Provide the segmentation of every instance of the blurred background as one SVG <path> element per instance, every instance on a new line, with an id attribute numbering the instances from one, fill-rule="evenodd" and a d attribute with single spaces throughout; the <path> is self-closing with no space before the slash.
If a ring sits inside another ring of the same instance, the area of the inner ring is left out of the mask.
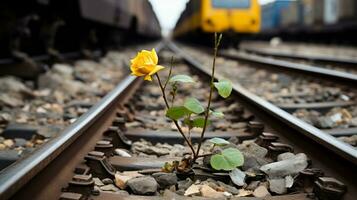
<path id="1" fill-rule="evenodd" d="M 173 1 L 157 0 L 31 0 L 24 1 L 18 0 L 2 0 L 0 4 L 0 63 L 9 64 L 15 61 L 34 63 L 30 58 L 36 56 L 43 60 L 44 56 L 55 61 L 61 61 L 65 56 L 60 54 L 77 52 L 87 57 L 93 57 L 95 51 L 106 52 L 111 49 L 117 49 L 124 45 L 146 41 L 153 41 L 165 37 L 204 44 L 211 44 L 213 32 L 223 33 L 225 46 L 237 48 L 244 41 L 266 41 L 273 45 L 279 44 L 283 41 L 311 43 L 334 44 L 348 46 L 356 45 L 357 2 L 353 0 L 189 0 L 177 0 Z M 0 67 L 0 75 L 4 69 Z"/>
<path id="2" fill-rule="evenodd" d="M 186 3 L 190 0 L 178 0 L 170 2 L 171 1 L 157 0 L 149 0 L 152 4 L 155 12 L 157 15 L 161 25 L 163 32 L 164 36 L 168 35 L 170 31 L 174 28 L 176 23 L 182 12 L 186 7 Z M 275 1 L 273 0 L 259 0 L 259 3 L 262 5 Z"/>
<path id="3" fill-rule="evenodd" d="M 222 32 L 230 37 L 230 42 L 236 44 L 245 39 L 268 40 L 278 37 L 279 39 L 293 41 L 323 43 L 336 43 L 350 45 L 356 44 L 356 36 L 357 2 L 352 0 L 277 0 L 273 1 L 253 0 L 235 0 L 190 1 L 186 4 L 184 12 L 180 16 L 178 22 L 173 26 L 168 18 L 169 13 L 164 15 L 167 9 L 163 8 L 162 1 L 157 0 L 152 2 L 157 12 L 165 34 L 166 34 L 168 29 L 174 28 L 173 35 L 176 37 L 199 32 L 203 33 Z M 168 12 L 174 13 L 172 10 Z"/>

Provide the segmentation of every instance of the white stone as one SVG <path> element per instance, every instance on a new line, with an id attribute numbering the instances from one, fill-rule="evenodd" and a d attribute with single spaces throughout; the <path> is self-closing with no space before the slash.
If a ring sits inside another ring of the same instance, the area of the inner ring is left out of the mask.
<path id="1" fill-rule="evenodd" d="M 307 161 L 307 157 L 305 154 L 301 153 L 299 154 L 298 154 L 294 157 L 289 159 L 276 162 L 270 163 L 261 167 L 260 170 L 267 174 L 270 178 L 282 178 L 288 175 L 293 175 L 298 173 L 306 168 L 308 164 Z"/>
<path id="2" fill-rule="evenodd" d="M 189 196 L 197 194 L 200 194 L 200 190 L 201 186 L 200 185 L 196 185 L 194 184 L 192 185 L 188 188 L 187 189 L 184 194 L 184 196 Z"/>
<path id="3" fill-rule="evenodd" d="M 284 152 L 286 153 L 279 154 L 277 157 L 277 161 L 280 161 L 289 159 L 295 157 L 295 154 L 294 154 L 290 152 Z"/>
<path id="4" fill-rule="evenodd" d="M 262 198 L 268 196 L 270 196 L 270 194 L 266 187 L 264 186 L 260 186 L 256 188 L 253 193 L 254 197 Z"/>
<path id="5" fill-rule="evenodd" d="M 13 140 L 9 139 L 7 139 L 3 141 L 3 144 L 8 147 L 10 148 L 15 145 L 14 144 Z"/>
<path id="6" fill-rule="evenodd" d="M 229 174 L 229 175 L 234 184 L 236 184 L 238 186 L 243 186 L 245 183 L 245 178 L 246 174 L 237 168 L 233 169 Z"/>
<path id="7" fill-rule="evenodd" d="M 285 179 L 285 187 L 287 188 L 291 188 L 293 186 L 294 182 L 294 178 L 293 177 L 289 175 L 290 176 L 286 176 Z"/>
<path id="8" fill-rule="evenodd" d="M 136 171 L 126 171 L 128 172 L 118 173 L 118 171 L 115 175 L 115 185 L 121 189 L 125 189 L 127 185 L 126 185 L 128 181 L 132 179 L 137 177 L 144 176 Z"/>
<path id="9" fill-rule="evenodd" d="M 270 191 L 278 194 L 285 194 L 287 191 L 286 186 L 285 188 L 286 183 L 285 185 L 285 180 L 284 178 L 281 178 L 277 179 L 270 179 L 269 182 L 269 187 Z"/>
<path id="10" fill-rule="evenodd" d="M 209 198 L 224 198 L 225 196 L 223 192 L 219 192 L 210 187 L 211 186 L 206 185 L 202 185 L 201 190 L 200 188 L 201 196 Z"/>
<path id="11" fill-rule="evenodd" d="M 92 179 L 94 180 L 94 184 L 97 186 L 104 186 L 104 184 L 99 178 L 95 177 Z"/>
<path id="12" fill-rule="evenodd" d="M 122 157 L 132 157 L 130 154 L 125 151 L 121 149 L 115 149 L 115 154 Z"/>

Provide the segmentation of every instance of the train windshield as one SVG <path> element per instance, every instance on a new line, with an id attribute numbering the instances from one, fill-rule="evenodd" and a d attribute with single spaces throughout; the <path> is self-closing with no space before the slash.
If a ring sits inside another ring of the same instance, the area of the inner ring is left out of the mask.
<path id="1" fill-rule="evenodd" d="M 212 6 L 215 8 L 249 8 L 250 6 L 250 0 L 212 0 Z"/>

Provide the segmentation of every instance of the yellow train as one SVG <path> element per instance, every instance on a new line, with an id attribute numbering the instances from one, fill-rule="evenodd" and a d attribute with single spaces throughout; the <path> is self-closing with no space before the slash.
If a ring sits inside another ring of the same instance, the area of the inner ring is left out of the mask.
<path id="1" fill-rule="evenodd" d="M 174 37 L 178 37 L 194 32 L 212 33 L 217 32 L 229 32 L 243 34 L 247 34 L 258 33 L 260 30 L 260 6 L 258 0 L 190 0 L 187 4 L 176 25 L 174 32 Z"/>

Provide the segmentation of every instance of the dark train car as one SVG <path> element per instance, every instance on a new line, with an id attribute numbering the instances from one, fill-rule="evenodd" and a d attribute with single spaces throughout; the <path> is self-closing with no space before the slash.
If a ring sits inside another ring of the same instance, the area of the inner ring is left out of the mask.
<path id="1" fill-rule="evenodd" d="M 135 35 L 140 35 L 149 38 L 157 38 L 161 37 L 161 29 L 157 18 L 153 11 L 150 3 L 146 0 L 29 0 L 25 1 L 15 0 L 5 0 L 0 2 L 0 58 L 21 56 L 21 52 L 31 55 L 35 55 L 47 53 L 52 54 L 55 52 L 77 51 L 81 49 L 91 49 L 105 47 L 116 46 L 123 41 Z"/>

